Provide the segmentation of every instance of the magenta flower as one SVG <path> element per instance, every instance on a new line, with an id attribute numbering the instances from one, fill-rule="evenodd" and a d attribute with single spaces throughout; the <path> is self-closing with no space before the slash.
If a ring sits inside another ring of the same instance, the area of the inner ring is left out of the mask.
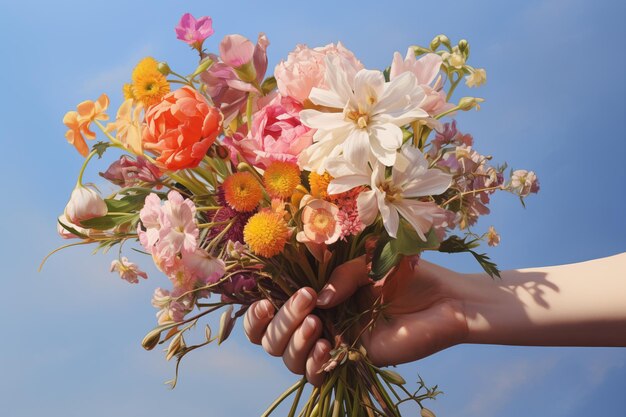
<path id="1" fill-rule="evenodd" d="M 181 18 L 180 22 L 175 28 L 177 39 L 182 40 L 199 51 L 204 40 L 211 36 L 214 32 L 212 25 L 212 21 L 211 17 L 207 16 L 200 17 L 199 19 L 195 19 L 190 13 L 186 13 Z"/>

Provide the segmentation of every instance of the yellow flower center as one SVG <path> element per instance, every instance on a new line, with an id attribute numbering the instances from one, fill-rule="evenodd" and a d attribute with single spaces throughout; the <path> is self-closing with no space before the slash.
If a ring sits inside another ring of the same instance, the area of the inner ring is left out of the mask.
<path id="1" fill-rule="evenodd" d="M 402 198 L 402 188 L 397 187 L 388 180 L 386 180 L 378 186 L 379 190 L 385 193 L 385 200 L 390 203 L 401 200 Z"/>
<path id="2" fill-rule="evenodd" d="M 331 213 L 324 209 L 319 209 L 314 212 L 312 217 L 311 226 L 315 233 L 324 234 L 329 234 L 334 230 L 335 226 L 335 222 L 333 217 Z"/>

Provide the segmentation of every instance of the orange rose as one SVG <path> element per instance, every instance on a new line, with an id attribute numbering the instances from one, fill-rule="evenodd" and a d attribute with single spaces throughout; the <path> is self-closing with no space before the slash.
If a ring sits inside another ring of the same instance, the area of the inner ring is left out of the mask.
<path id="1" fill-rule="evenodd" d="M 198 166 L 208 149 L 214 142 L 220 132 L 223 118 L 218 109 L 208 105 L 206 101 L 200 94 L 190 87 L 184 87 L 165 95 L 161 102 L 149 108 L 145 116 L 146 127 L 143 131 L 143 141 L 144 149 L 157 154 L 156 162 L 163 168 L 173 171 Z"/>

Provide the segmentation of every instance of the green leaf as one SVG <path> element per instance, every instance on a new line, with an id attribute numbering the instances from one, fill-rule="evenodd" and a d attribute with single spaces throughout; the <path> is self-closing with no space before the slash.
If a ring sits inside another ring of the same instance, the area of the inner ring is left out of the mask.
<path id="1" fill-rule="evenodd" d="M 384 239 L 380 239 L 374 251 L 371 268 L 369 275 L 373 280 L 377 281 L 381 279 L 394 267 L 398 264 L 402 256 L 393 252 L 391 242 Z"/>
<path id="2" fill-rule="evenodd" d="M 433 228 L 428 232 L 426 241 L 422 240 L 414 229 L 408 222 L 401 220 L 395 239 L 391 238 L 386 234 L 380 238 L 374 251 L 371 270 L 369 276 L 375 280 L 380 280 L 394 267 L 399 263 L 403 256 L 411 256 L 416 255 L 427 249 L 437 249 L 439 245 L 439 241 Z"/>
<path id="3" fill-rule="evenodd" d="M 127 215 L 109 215 L 90 219 L 81 221 L 81 226 L 91 229 L 102 230 L 108 230 L 113 228 L 119 225 L 136 221 L 140 215 L 131 213 Z"/>
<path id="4" fill-rule="evenodd" d="M 89 239 L 89 236 L 86 235 L 77 231 L 76 229 L 64 224 L 64 223 L 57 219 L 58 223 L 66 230 L 79 238 L 84 239 Z"/>
<path id="5" fill-rule="evenodd" d="M 139 194 L 127 195 L 120 199 L 105 199 L 105 202 L 109 211 L 114 212 L 127 212 L 131 214 L 130 212 L 134 210 L 140 209 L 143 207 L 147 193 L 143 193 Z"/>
<path id="6" fill-rule="evenodd" d="M 500 278 L 500 272 L 495 263 L 491 261 L 489 257 L 485 254 L 480 254 L 472 250 L 480 245 L 476 239 L 467 242 L 467 237 L 462 239 L 458 236 L 454 235 L 440 243 L 439 252 L 452 253 L 468 252 L 472 254 L 487 274 L 489 274 L 492 278 L 496 277 Z"/>
<path id="7" fill-rule="evenodd" d="M 92 149 L 96 151 L 99 159 L 103 157 L 104 152 L 112 145 L 110 143 L 99 141 L 92 146 Z"/>

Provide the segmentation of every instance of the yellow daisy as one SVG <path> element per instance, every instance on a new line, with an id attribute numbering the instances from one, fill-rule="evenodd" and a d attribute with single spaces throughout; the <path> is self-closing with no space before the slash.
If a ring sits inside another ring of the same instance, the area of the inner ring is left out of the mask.
<path id="1" fill-rule="evenodd" d="M 244 240 L 255 254 L 266 257 L 272 257 L 282 252 L 288 240 L 291 233 L 287 224 L 282 216 L 272 211 L 262 211 L 252 216 L 244 228 Z"/>
<path id="2" fill-rule="evenodd" d="M 263 176 L 264 184 L 269 195 L 277 198 L 286 199 L 292 196 L 298 185 L 300 185 L 300 171 L 295 163 L 278 161 L 274 161 L 266 169 Z"/>

